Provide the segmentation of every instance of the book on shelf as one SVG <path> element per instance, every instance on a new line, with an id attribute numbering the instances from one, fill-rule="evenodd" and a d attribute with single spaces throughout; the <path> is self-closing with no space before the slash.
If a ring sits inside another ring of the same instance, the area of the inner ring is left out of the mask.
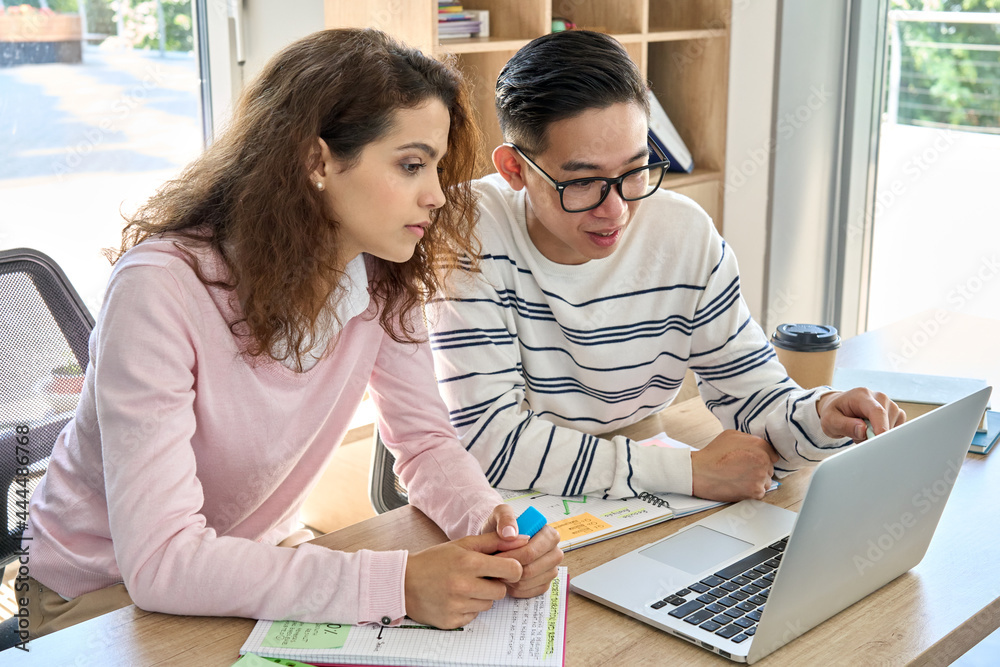
<path id="1" fill-rule="evenodd" d="M 538 510 L 560 535 L 559 546 L 564 552 L 632 532 L 673 518 L 677 518 L 723 505 L 724 503 L 676 493 L 653 494 L 646 492 L 634 497 L 621 499 L 605 499 L 597 495 L 563 496 L 551 495 L 531 490 L 498 490 L 505 502 L 511 506 L 518 515 L 530 506 Z M 664 434 L 645 440 L 640 444 L 686 448 L 690 447 L 671 439 Z M 771 490 L 777 488 L 778 482 L 772 482 Z"/>
<path id="2" fill-rule="evenodd" d="M 399 626 L 329 624 L 259 620 L 240 650 L 240 654 L 295 660 L 315 665 L 401 665 L 410 667 L 460 665 L 554 667 L 564 665 L 568 575 L 566 567 L 560 567 L 546 594 L 526 599 L 506 597 L 496 602 L 467 625 L 453 630 L 443 630 L 415 623 L 408 618 Z"/>
<path id="3" fill-rule="evenodd" d="M 970 452 L 981 454 L 987 454 L 997 442 L 1000 438 L 1000 412 L 992 411 L 988 410 L 986 414 L 987 430 L 984 432 L 977 432 L 974 436 L 970 448 Z"/>
<path id="4" fill-rule="evenodd" d="M 648 89 L 647 94 L 650 106 L 649 133 L 650 137 L 671 163 L 667 171 L 689 173 L 693 171 L 694 163 L 691 153 L 651 89 Z"/>
<path id="5" fill-rule="evenodd" d="M 838 389 L 847 389 L 855 387 L 863 387 L 885 394 L 905 411 L 908 419 L 913 419 L 936 408 L 964 397 L 987 386 L 987 381 L 980 379 L 873 370 L 840 368 L 835 371 L 832 385 Z M 987 427 L 985 412 L 977 428 L 977 432 L 985 432 Z"/>
<path id="6" fill-rule="evenodd" d="M 442 0 L 438 4 L 438 39 L 454 39 L 476 37 L 489 37 L 489 10 L 466 10 L 461 3 Z"/>

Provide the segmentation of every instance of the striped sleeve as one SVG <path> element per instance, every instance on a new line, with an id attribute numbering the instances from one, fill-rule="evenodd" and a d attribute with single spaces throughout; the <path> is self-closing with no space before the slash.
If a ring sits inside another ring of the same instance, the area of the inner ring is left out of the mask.
<path id="1" fill-rule="evenodd" d="M 466 448 L 480 463 L 491 485 L 499 488 L 532 489 L 557 495 L 600 494 L 606 497 L 629 497 L 645 491 L 691 493 L 690 453 L 684 450 L 640 446 L 623 436 L 606 439 L 556 424 L 535 413 L 527 400 L 514 310 L 518 304 L 489 262 L 484 262 L 482 275 L 453 275 L 449 296 L 432 300 L 425 307 L 440 391 L 450 412 L 451 421 Z"/>
<path id="2" fill-rule="evenodd" d="M 851 443 L 850 439 L 833 439 L 823 434 L 816 406 L 817 399 L 831 389 L 827 386 L 804 391 L 787 376 L 763 330 L 752 318 L 740 293 L 737 262 L 731 250 L 721 238 L 717 238 L 717 258 L 711 269 L 697 315 L 711 317 L 711 322 L 695 331 L 689 363 L 698 380 L 698 388 L 707 406 L 727 429 L 737 429 L 769 440 L 781 457 L 775 468 L 782 471 L 790 471 L 819 461 Z"/>

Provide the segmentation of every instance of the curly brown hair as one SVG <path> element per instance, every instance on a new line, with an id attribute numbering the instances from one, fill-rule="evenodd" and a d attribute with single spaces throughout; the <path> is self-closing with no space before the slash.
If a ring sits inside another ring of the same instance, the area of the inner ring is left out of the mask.
<path id="1" fill-rule="evenodd" d="M 238 291 L 243 318 L 229 325 L 250 337 L 247 354 L 300 361 L 315 336 L 319 315 L 342 279 L 344 266 L 337 266 L 338 227 L 309 178 L 307 166 L 318 136 L 325 141 L 334 157 L 350 167 L 357 163 L 365 146 L 391 131 L 397 110 L 414 108 L 431 99 L 439 99 L 451 113 L 447 152 L 440 164 L 440 181 L 448 203 L 430 213 L 432 224 L 408 261 L 398 264 L 367 255 L 370 291 L 378 305 L 381 327 L 397 341 L 417 341 L 408 314 L 442 288 L 447 275 L 434 270 L 457 265 L 458 256 L 477 258 L 479 251 L 474 232 L 476 202 L 470 183 L 478 171 L 483 141 L 470 104 L 468 88 L 454 62 L 433 59 L 373 29 L 339 29 L 317 32 L 294 43 L 273 57 L 240 97 L 226 131 L 174 180 L 168 182 L 127 221 L 119 249 L 105 251 L 112 264 L 137 243 L 162 234 L 183 240 L 177 245 L 210 246 L 223 260 L 230 275 L 223 283 L 206 279 L 192 253 L 185 251 L 202 283 Z"/>

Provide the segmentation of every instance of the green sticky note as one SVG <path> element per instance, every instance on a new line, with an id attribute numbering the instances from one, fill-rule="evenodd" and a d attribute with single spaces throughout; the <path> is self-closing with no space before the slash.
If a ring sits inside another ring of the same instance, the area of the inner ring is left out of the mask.
<path id="1" fill-rule="evenodd" d="M 263 659 L 272 664 L 261 667 L 273 667 L 274 663 L 283 667 L 313 667 L 312 665 L 288 659 L 275 658 L 271 657 L 267 657 Z"/>
<path id="2" fill-rule="evenodd" d="M 304 663 L 291 660 L 261 657 L 251 653 L 247 653 L 238 660 L 232 667 L 275 667 L 276 664 L 285 667 L 310 667 Z"/>
<path id="3" fill-rule="evenodd" d="M 310 665 L 293 660 L 274 658 L 265 658 L 252 653 L 248 653 L 243 656 L 235 663 L 230 667 L 275 667 L 276 664 L 285 667 L 311 667 Z"/>
<path id="4" fill-rule="evenodd" d="M 339 649 L 343 647 L 351 625 L 310 623 L 294 621 L 275 621 L 270 627 L 261 646 L 272 648 L 321 649 Z"/>

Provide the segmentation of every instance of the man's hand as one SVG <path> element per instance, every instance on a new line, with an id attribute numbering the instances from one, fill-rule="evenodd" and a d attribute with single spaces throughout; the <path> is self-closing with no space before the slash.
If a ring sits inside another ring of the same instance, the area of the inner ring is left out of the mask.
<path id="1" fill-rule="evenodd" d="M 444 629 L 452 629 L 469 624 L 480 612 L 490 609 L 494 601 L 506 596 L 507 584 L 518 584 L 522 575 L 522 566 L 516 559 L 490 555 L 500 550 L 502 540 L 494 532 L 481 535 L 471 536 L 431 547 L 422 551 L 409 554 L 406 565 L 404 587 L 407 616 L 418 622 Z"/>
<path id="2" fill-rule="evenodd" d="M 816 403 L 816 407 L 824 433 L 831 437 L 851 437 L 857 442 L 867 440 L 865 418 L 869 421 L 875 434 L 878 435 L 905 422 L 906 418 L 905 412 L 882 392 L 873 392 L 865 388 L 856 388 L 845 392 L 834 391 L 823 395 Z"/>
<path id="3" fill-rule="evenodd" d="M 559 535 L 550 525 L 543 526 L 529 541 L 525 536 L 517 534 L 516 516 L 510 505 L 502 504 L 497 506 L 483 527 L 483 535 L 495 531 L 501 539 L 497 554 L 517 560 L 523 567 L 521 579 L 515 583 L 508 583 L 507 590 L 512 597 L 521 598 L 533 597 L 545 592 L 557 573 L 556 568 L 562 561 L 564 555 L 558 547 Z"/>
<path id="4" fill-rule="evenodd" d="M 771 444 L 761 438 L 733 430 L 726 430 L 702 449 L 692 452 L 692 495 L 712 500 L 735 501 L 750 498 L 761 499 L 769 488 L 774 471 L 773 464 L 780 459 Z"/>

